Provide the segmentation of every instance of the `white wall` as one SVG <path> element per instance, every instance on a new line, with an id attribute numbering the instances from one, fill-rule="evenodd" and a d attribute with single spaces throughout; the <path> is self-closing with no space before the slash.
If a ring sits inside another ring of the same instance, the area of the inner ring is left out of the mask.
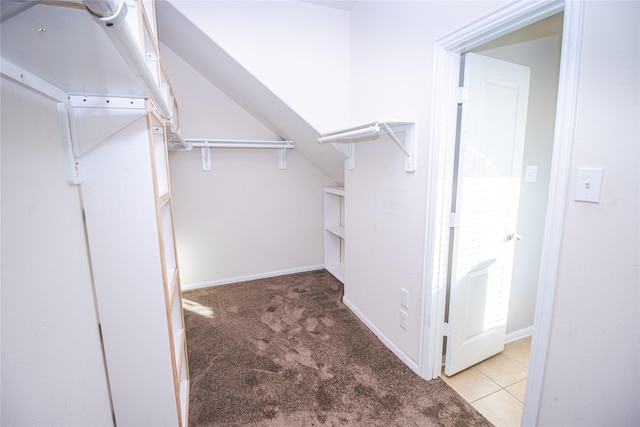
<path id="1" fill-rule="evenodd" d="M 638 291 L 638 165 L 638 3 L 586 2 L 586 16 L 583 65 L 581 73 L 577 131 L 574 145 L 572 181 L 578 166 L 605 166 L 603 198 L 600 204 L 574 203 L 569 193 L 547 369 L 544 379 L 540 420 L 543 425 L 638 424 L 639 296 Z M 408 359 L 416 360 L 420 335 L 419 304 L 423 274 L 425 207 L 429 185 L 426 172 L 432 83 L 433 41 L 493 12 L 505 2 L 358 2 L 351 13 L 350 71 L 351 125 L 386 117 L 416 121 L 419 169 L 411 175 L 402 171 L 400 150 L 388 144 L 362 143 L 356 148 L 356 170 L 346 174 L 347 281 L 345 296 Z M 409 331 L 404 332 L 398 326 L 399 287 L 411 290 Z"/>
<path id="2" fill-rule="evenodd" d="M 2 157 L 2 206 L 1 241 L 2 245 L 1 310 L 2 342 L 1 425 L 113 425 L 94 302 L 78 187 L 67 184 L 65 174 L 55 103 L 3 78 L 1 83 Z"/>
<path id="3" fill-rule="evenodd" d="M 640 272 L 640 228 L 640 141 L 639 119 L 640 33 L 640 2 L 585 2 L 585 20 L 576 127 L 553 315 L 553 320 L 543 387 L 540 424 L 545 426 L 568 425 L 640 425 L 640 345 Z M 577 167 L 604 167 L 604 178 L 600 204 L 573 201 Z"/>
<path id="4" fill-rule="evenodd" d="M 411 174 L 403 170 L 403 153 L 389 141 L 365 142 L 356 145 L 356 169 L 345 173 L 346 235 L 345 300 L 379 331 L 382 336 L 391 342 L 397 353 L 410 362 L 419 362 L 422 327 L 422 289 L 424 281 L 425 240 L 425 222 L 428 184 L 429 123 L 432 83 L 434 40 L 495 9 L 500 2 L 359 2 L 351 12 L 351 110 L 352 124 L 367 123 L 383 117 L 416 122 L 417 170 Z M 408 327 L 406 331 L 399 327 L 400 288 L 409 290 Z"/>
<path id="5" fill-rule="evenodd" d="M 249 278 L 319 268 L 323 265 L 322 244 L 322 187 L 334 182 L 293 150 L 288 150 L 286 171 L 278 168 L 277 151 L 252 149 L 216 149 L 212 151 L 212 171 L 201 171 L 201 150 L 195 149 L 191 152 L 170 152 L 170 160 L 177 246 L 183 288 L 187 288 L 231 282 Z M 180 105 L 182 135 L 186 137 L 204 138 L 271 139 L 276 137 L 223 94 L 168 48 L 163 47 L 162 55 Z"/>
<path id="6" fill-rule="evenodd" d="M 297 1 L 220 1 L 210 2 L 173 0 L 172 5 L 199 27 L 213 40 L 308 122 L 321 131 L 327 131 L 347 125 L 349 109 L 349 87 L 348 74 L 349 52 L 349 14 L 345 11 Z"/>
<path id="7" fill-rule="evenodd" d="M 560 60 L 561 36 L 557 35 L 486 50 L 474 49 L 480 54 L 530 67 L 531 71 L 530 89 L 522 173 L 523 179 L 521 186 L 517 228 L 518 233 L 523 236 L 522 240 L 517 242 L 515 251 L 507 328 L 507 334 L 512 334 L 511 338 L 518 338 L 521 333 L 530 333 L 533 326 L 545 221 L 552 155 Z M 524 182 L 524 176 L 528 165 L 538 166 L 537 182 Z"/>
<path id="8" fill-rule="evenodd" d="M 544 379 L 540 420 L 543 425 L 634 425 L 639 423 L 639 310 L 638 187 L 639 183 L 638 80 L 639 3 L 586 2 L 585 39 L 570 194 L 577 166 L 603 166 L 606 171 L 601 204 L 574 203 L 569 193 L 552 330 L 548 351 L 549 359 Z M 422 251 L 426 193 L 423 171 L 430 118 L 433 41 L 497 10 L 500 4 L 480 2 L 359 2 L 352 11 L 351 68 L 351 122 L 367 122 L 379 117 L 397 117 L 416 121 L 419 149 L 418 172 L 408 177 L 398 164 L 400 153 L 372 144 L 357 145 L 355 171 L 346 173 L 347 245 L 345 299 L 349 299 L 401 351 L 415 359 L 420 324 L 413 323 L 414 305 L 410 309 L 409 331 L 405 333 L 398 327 L 399 287 L 406 286 L 414 295 L 421 285 Z"/>

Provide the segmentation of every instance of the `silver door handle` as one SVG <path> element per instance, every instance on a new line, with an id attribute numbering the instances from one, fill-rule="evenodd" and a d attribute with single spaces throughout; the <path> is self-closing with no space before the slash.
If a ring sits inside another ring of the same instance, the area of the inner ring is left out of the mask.
<path id="1" fill-rule="evenodd" d="M 522 239 L 522 236 L 517 233 L 510 233 L 505 237 L 505 241 L 508 242 L 512 240 L 514 240 L 518 241 Z"/>

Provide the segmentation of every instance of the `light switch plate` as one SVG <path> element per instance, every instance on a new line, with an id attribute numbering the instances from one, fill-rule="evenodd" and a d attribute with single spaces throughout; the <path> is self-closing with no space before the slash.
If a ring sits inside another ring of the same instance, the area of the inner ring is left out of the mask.
<path id="1" fill-rule="evenodd" d="M 409 293 L 407 289 L 401 288 L 401 295 L 400 302 L 401 306 L 407 309 L 409 308 L 409 303 L 408 305 L 409 297 Z"/>
<path id="2" fill-rule="evenodd" d="M 528 165 L 527 167 L 526 165 L 525 176 L 525 182 L 536 182 L 537 180 L 537 173 L 538 167 L 535 165 Z"/>
<path id="3" fill-rule="evenodd" d="M 582 201 L 586 202 L 599 203 L 603 177 L 603 168 L 578 168 L 575 197 L 575 201 Z"/>

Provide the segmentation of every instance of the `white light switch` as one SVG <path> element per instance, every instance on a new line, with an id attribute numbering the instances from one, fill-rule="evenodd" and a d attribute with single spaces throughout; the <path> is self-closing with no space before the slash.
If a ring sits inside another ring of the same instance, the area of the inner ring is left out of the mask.
<path id="1" fill-rule="evenodd" d="M 600 200 L 600 196 L 603 177 L 603 168 L 578 168 L 575 198 L 576 201 L 580 201 L 598 203 Z"/>
<path id="2" fill-rule="evenodd" d="M 409 299 L 409 293 L 406 289 L 402 288 L 401 289 L 401 298 L 400 300 L 401 306 L 405 307 L 407 310 L 409 307 L 408 301 Z"/>
<path id="3" fill-rule="evenodd" d="M 525 176 L 525 182 L 536 182 L 537 180 L 537 171 L 538 167 L 535 165 L 529 165 L 526 167 Z"/>

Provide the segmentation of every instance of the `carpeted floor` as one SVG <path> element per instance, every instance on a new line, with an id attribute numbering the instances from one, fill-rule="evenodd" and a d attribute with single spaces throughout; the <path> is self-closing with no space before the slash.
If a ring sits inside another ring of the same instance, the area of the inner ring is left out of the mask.
<path id="1" fill-rule="evenodd" d="M 315 271 L 185 292 L 185 315 L 191 383 L 189 426 L 464 426 L 491 426 L 486 420 L 440 379 L 427 382 L 418 377 L 382 344 L 341 302 L 342 284 L 325 271 Z"/>

